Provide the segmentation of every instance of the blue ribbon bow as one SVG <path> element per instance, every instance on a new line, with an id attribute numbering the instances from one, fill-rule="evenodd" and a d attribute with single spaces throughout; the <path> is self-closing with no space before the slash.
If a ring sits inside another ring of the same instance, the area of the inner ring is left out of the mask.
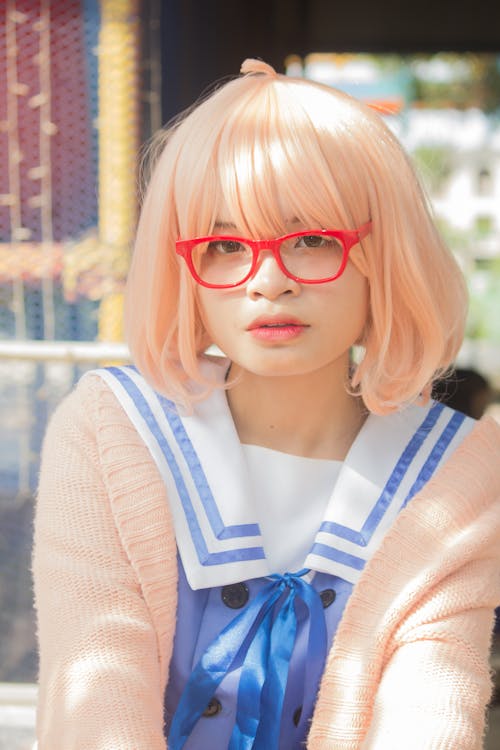
<path id="1" fill-rule="evenodd" d="M 300 578 L 309 571 L 304 569 L 295 574 L 273 575 L 270 582 L 243 611 L 228 624 L 204 652 L 186 684 L 173 717 L 168 739 L 169 750 L 182 750 L 194 726 L 205 710 L 220 683 L 229 672 L 241 667 L 237 701 L 236 718 L 228 750 L 259 750 L 279 748 L 280 722 L 290 662 L 297 634 L 297 621 L 294 599 L 299 598 L 307 607 L 309 624 L 305 685 L 313 687 L 304 696 L 301 723 L 311 716 L 326 656 L 327 637 L 323 606 L 319 595 L 312 586 Z"/>

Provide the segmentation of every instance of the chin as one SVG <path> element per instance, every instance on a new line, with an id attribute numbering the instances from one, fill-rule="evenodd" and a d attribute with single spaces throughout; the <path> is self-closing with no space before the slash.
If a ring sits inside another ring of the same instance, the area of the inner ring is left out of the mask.
<path id="1" fill-rule="evenodd" d="M 252 357 L 230 357 L 231 361 L 238 367 L 255 375 L 263 377 L 275 377 L 298 376 L 304 375 L 322 367 L 325 363 L 316 365 L 310 358 L 300 357 L 283 351 L 279 353 L 273 352 L 267 352 L 263 355 Z"/>

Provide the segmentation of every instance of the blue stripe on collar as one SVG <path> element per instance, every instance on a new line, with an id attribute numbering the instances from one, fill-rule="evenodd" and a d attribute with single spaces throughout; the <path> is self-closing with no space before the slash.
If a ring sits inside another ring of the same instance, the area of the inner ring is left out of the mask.
<path id="1" fill-rule="evenodd" d="M 160 395 L 159 400 L 172 429 L 173 434 L 183 454 L 192 476 L 201 500 L 204 506 L 214 534 L 219 539 L 227 539 L 245 536 L 256 536 L 260 534 L 259 524 L 245 524 L 225 526 L 222 520 L 211 490 L 200 462 L 182 422 L 173 403 Z"/>
<path id="2" fill-rule="evenodd" d="M 112 384 L 110 378 L 119 383 L 130 398 L 147 427 L 148 433 L 148 442 L 152 439 L 156 442 L 169 467 L 197 555 L 200 565 L 211 566 L 244 561 L 266 560 L 262 546 L 236 547 L 215 552 L 209 552 L 181 469 L 151 407 L 145 397 L 143 392 L 129 375 L 136 372 L 133 367 L 110 367 L 95 372 Z M 174 404 L 159 394 L 155 394 L 166 418 L 186 459 L 215 538 L 223 540 L 259 536 L 259 528 L 257 524 L 245 524 L 229 526 L 224 525 L 204 473 L 175 409 Z M 120 398 L 120 393 L 114 387 L 115 394 Z M 129 417 L 133 416 L 128 408 Z"/>
<path id="3" fill-rule="evenodd" d="M 444 453 L 447 448 L 459 429 L 465 421 L 465 415 L 459 412 L 453 412 L 451 417 L 433 448 L 406 497 L 403 504 L 403 508 L 409 501 L 424 485 L 432 476 L 436 470 L 438 465 L 442 459 Z"/>
<path id="4" fill-rule="evenodd" d="M 412 437 L 401 455 L 388 480 L 380 496 L 366 520 L 361 531 L 356 531 L 348 527 L 328 521 L 321 525 L 320 531 L 332 534 L 350 541 L 362 547 L 366 547 L 371 537 L 394 498 L 395 494 L 420 448 L 434 426 L 443 408 L 442 404 L 436 403 L 428 413 L 417 431 Z"/>
<path id="5" fill-rule="evenodd" d="M 320 542 L 315 542 L 311 550 L 310 555 L 316 555 L 341 564 L 341 565 L 349 567 L 356 571 L 361 571 L 364 567 L 366 560 L 362 558 L 338 549 Z"/>
<path id="6" fill-rule="evenodd" d="M 439 403 L 432 403 L 423 420 L 407 443 L 376 502 L 359 530 L 330 521 L 323 522 L 305 564 L 320 570 L 336 574 L 354 583 L 380 542 L 383 535 L 392 523 L 396 515 L 425 484 L 434 474 L 447 451 L 452 450 L 454 442 L 460 441 L 475 422 Z M 355 475 L 345 481 L 354 488 L 360 480 Z M 349 495 L 345 493 L 335 498 L 335 490 L 332 500 L 346 502 Z M 403 493 L 398 493 L 403 484 L 406 488 Z"/>

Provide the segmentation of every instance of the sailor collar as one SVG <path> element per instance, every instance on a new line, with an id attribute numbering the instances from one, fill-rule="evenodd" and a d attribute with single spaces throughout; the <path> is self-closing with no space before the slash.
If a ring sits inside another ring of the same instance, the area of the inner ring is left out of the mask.
<path id="1" fill-rule="evenodd" d="M 152 389 L 133 366 L 102 368 L 91 372 L 104 378 L 148 448 L 165 484 L 173 518 L 178 549 L 191 589 L 211 588 L 272 574 L 265 557 L 259 526 L 255 518 L 244 456 L 223 388 L 217 389 L 206 399 L 196 404 L 194 415 L 183 415 L 173 403 Z M 303 567 L 334 575 L 354 584 L 398 513 L 447 459 L 474 425 L 474 420 L 432 400 L 427 406 L 410 406 L 399 412 L 385 416 L 369 415 L 349 450 L 331 494 L 323 520 Z M 227 359 L 217 363 L 207 363 L 223 380 L 228 364 Z"/>

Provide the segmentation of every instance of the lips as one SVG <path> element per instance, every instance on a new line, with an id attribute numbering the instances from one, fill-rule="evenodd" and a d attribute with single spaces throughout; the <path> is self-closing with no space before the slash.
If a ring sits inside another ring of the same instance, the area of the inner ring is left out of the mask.
<path id="1" fill-rule="evenodd" d="M 282 346 L 301 337 L 309 326 L 298 319 L 293 317 L 282 315 L 275 316 L 261 316 L 257 318 L 248 326 L 247 331 L 254 340 L 266 346 Z"/>
<path id="2" fill-rule="evenodd" d="M 247 330 L 251 331 L 256 329 L 265 328 L 288 328 L 293 327 L 304 328 L 309 326 L 295 317 L 287 316 L 260 316 L 253 321 L 248 327 Z"/>

